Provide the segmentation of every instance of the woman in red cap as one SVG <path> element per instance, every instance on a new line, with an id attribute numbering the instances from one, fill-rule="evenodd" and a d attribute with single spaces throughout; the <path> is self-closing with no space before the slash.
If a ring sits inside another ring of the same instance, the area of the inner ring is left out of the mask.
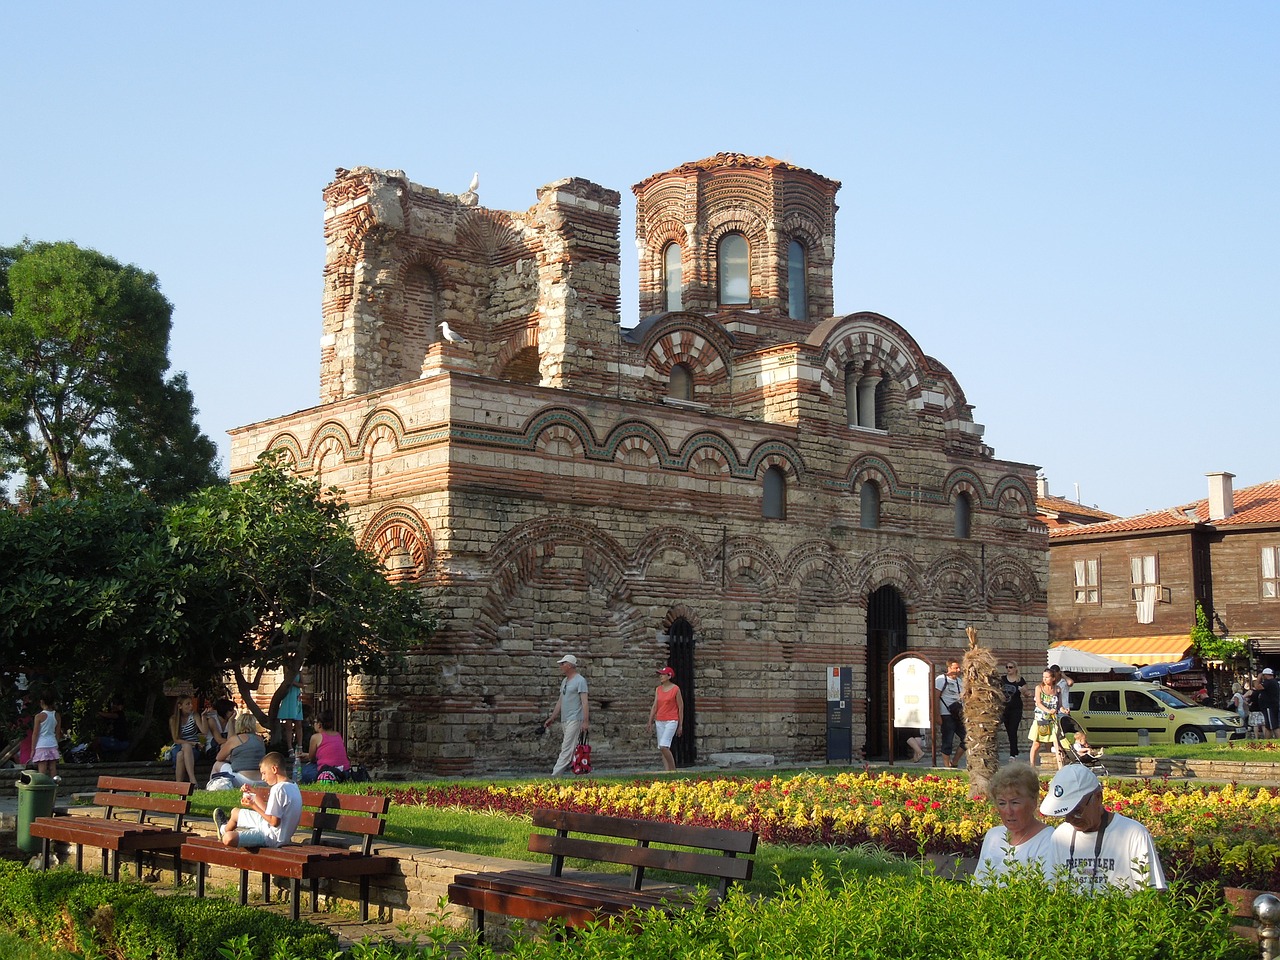
<path id="1" fill-rule="evenodd" d="M 684 708 L 683 699 L 679 688 L 673 681 L 675 672 L 669 665 L 658 670 L 661 680 L 657 687 L 649 719 L 649 730 L 656 729 L 659 748 L 665 771 L 673 771 L 677 768 L 671 749 L 673 738 L 682 732 Z"/>

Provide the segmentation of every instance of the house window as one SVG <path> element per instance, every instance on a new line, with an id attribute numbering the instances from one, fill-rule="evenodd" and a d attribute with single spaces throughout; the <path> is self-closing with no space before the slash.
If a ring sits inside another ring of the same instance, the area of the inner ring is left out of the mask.
<path id="1" fill-rule="evenodd" d="M 1097 558 L 1074 561 L 1074 577 L 1075 603 L 1099 603 L 1099 598 L 1099 562 Z"/>
<path id="2" fill-rule="evenodd" d="M 784 472 L 780 467 L 772 466 L 765 471 L 763 481 L 763 492 L 762 515 L 766 518 L 785 519 L 786 505 L 786 480 Z"/>
<path id="3" fill-rule="evenodd" d="M 1261 554 L 1262 582 L 1262 598 L 1267 599 L 1280 599 L 1280 556 L 1280 547 L 1272 546 L 1262 547 Z"/>
<path id="4" fill-rule="evenodd" d="M 678 363 L 671 366 L 668 395 L 672 399 L 690 402 L 693 398 L 693 377 L 689 367 L 682 363 Z"/>
<path id="5" fill-rule="evenodd" d="M 805 247 L 797 240 L 792 239 L 789 244 L 788 251 L 788 313 L 791 318 L 801 320 L 807 319 L 807 268 Z"/>
<path id="6" fill-rule="evenodd" d="M 739 233 L 728 233 L 719 241 L 717 261 L 719 288 L 719 303 L 724 304 L 748 304 L 750 300 L 749 250 L 746 238 Z"/>
<path id="7" fill-rule="evenodd" d="M 1154 621 L 1155 604 L 1160 594 L 1158 575 L 1157 555 L 1131 556 L 1131 600 L 1137 604 L 1137 618 L 1139 623 L 1148 624 Z"/>
<path id="8" fill-rule="evenodd" d="M 956 497 L 954 513 L 954 537 L 962 539 L 970 539 L 971 531 L 972 509 L 972 499 L 968 493 L 961 493 Z"/>
<path id="9" fill-rule="evenodd" d="M 864 529 L 878 529 L 880 525 L 881 494 L 879 486 L 875 481 L 869 480 L 862 484 L 860 496 L 860 526 Z"/>
<path id="10" fill-rule="evenodd" d="M 679 244 L 672 242 L 665 247 L 663 255 L 663 283 L 665 311 L 678 311 L 682 309 L 682 252 Z"/>

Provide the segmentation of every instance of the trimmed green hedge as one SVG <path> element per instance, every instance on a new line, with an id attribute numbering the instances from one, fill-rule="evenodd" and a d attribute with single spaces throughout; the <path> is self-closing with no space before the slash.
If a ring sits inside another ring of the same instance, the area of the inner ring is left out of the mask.
<path id="1" fill-rule="evenodd" d="M 337 938 L 325 929 L 217 898 L 203 899 L 181 895 L 160 897 L 145 885 L 134 882 L 115 883 L 104 877 L 64 870 L 36 873 L 13 861 L 0 861 L 0 925 L 30 942 L 43 942 L 78 951 L 88 957 L 107 956 L 133 960 L 211 960 L 220 956 L 219 948 L 234 938 L 245 937 L 262 946 L 240 955 L 246 960 L 267 960 L 284 957 L 290 960 L 328 960 L 336 951 Z"/>

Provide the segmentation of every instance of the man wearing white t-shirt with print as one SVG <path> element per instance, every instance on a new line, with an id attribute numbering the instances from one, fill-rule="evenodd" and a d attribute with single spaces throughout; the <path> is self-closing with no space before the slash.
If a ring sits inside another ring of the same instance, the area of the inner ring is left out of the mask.
<path id="1" fill-rule="evenodd" d="M 230 817 L 220 808 L 215 809 L 213 815 L 219 838 L 224 845 L 244 847 L 277 847 L 290 843 L 301 819 L 302 801 L 299 789 L 289 778 L 285 771 L 285 760 L 279 752 L 273 752 L 266 755 L 261 762 L 259 772 L 270 788 L 267 800 L 262 800 L 250 785 L 242 787 L 241 807 L 232 810 Z"/>
<path id="2" fill-rule="evenodd" d="M 1071 763 L 1059 771 L 1050 782 L 1048 792 L 1040 807 L 1041 815 L 1065 819 L 1054 831 L 1051 842 L 1053 871 L 1061 870 L 1065 866 L 1071 881 L 1082 893 L 1098 892 L 1112 886 L 1131 891 L 1149 888 L 1165 890 L 1167 883 L 1152 836 L 1142 824 L 1104 807 L 1102 784 L 1093 773 L 1079 763 Z"/>
<path id="3" fill-rule="evenodd" d="M 544 723 L 544 728 L 550 728 L 558 716 L 562 724 L 562 741 L 560 751 L 551 776 L 558 776 L 571 771 L 573 755 L 580 733 L 589 730 L 589 709 L 586 679 L 577 671 L 577 657 L 568 653 L 557 662 L 562 675 L 559 697 L 551 713 Z"/>

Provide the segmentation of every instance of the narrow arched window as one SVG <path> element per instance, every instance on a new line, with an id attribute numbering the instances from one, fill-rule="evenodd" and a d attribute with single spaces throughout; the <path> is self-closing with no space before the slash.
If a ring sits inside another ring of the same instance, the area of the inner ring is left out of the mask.
<path id="1" fill-rule="evenodd" d="M 765 471 L 763 479 L 763 493 L 762 514 L 765 518 L 784 519 L 786 511 L 786 480 L 784 471 L 780 467 L 772 466 Z"/>
<path id="2" fill-rule="evenodd" d="M 871 479 L 863 483 L 860 495 L 860 526 L 864 529 L 878 529 L 880 524 L 881 492 L 878 484 Z"/>
<path id="3" fill-rule="evenodd" d="M 959 493 L 955 502 L 954 527 L 955 538 L 966 539 L 970 538 L 972 517 L 972 501 L 969 493 Z"/>
<path id="4" fill-rule="evenodd" d="M 682 309 L 682 252 L 679 244 L 672 242 L 665 247 L 663 254 L 663 284 L 665 311 L 678 311 Z"/>
<path id="5" fill-rule="evenodd" d="M 668 396 L 672 399 L 690 402 L 693 398 L 693 376 L 688 366 L 682 363 L 678 363 L 673 365 L 670 371 L 668 390 Z"/>
<path id="6" fill-rule="evenodd" d="M 717 260 L 719 291 L 719 303 L 724 304 L 748 304 L 750 300 L 749 248 L 745 237 L 737 233 L 728 233 L 718 243 Z"/>
<path id="7" fill-rule="evenodd" d="M 803 244 L 794 239 L 789 242 L 788 253 L 788 314 L 793 319 L 804 320 L 808 318 L 807 301 L 807 273 L 806 252 Z"/>
<path id="8" fill-rule="evenodd" d="M 844 369 L 845 419 L 847 426 L 858 426 L 858 388 L 857 369 L 855 363 L 847 363 Z"/>

